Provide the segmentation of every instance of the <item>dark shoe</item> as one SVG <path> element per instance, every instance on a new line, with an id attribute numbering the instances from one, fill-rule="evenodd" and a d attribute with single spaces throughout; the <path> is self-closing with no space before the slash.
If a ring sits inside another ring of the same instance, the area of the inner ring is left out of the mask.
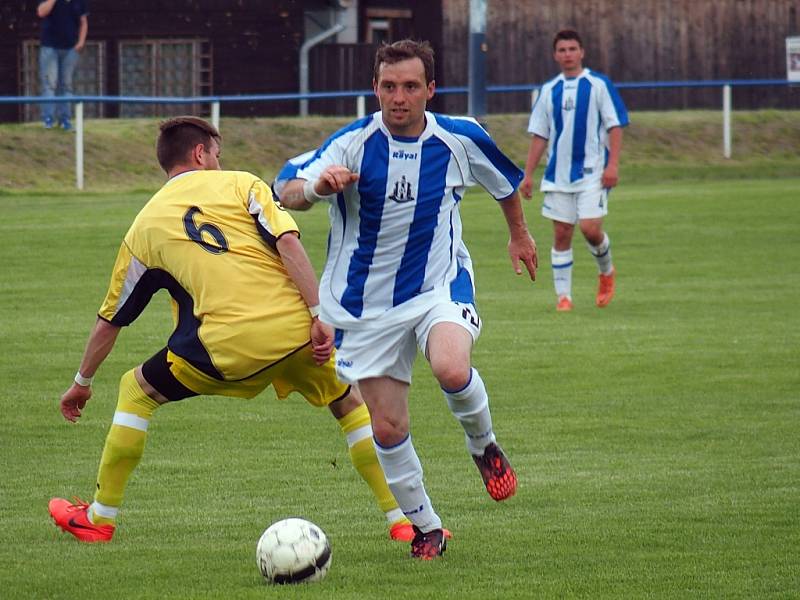
<path id="1" fill-rule="evenodd" d="M 70 131 L 74 128 L 73 127 L 69 119 L 65 118 L 60 121 L 60 125 L 63 130 L 66 131 Z"/>
<path id="2" fill-rule="evenodd" d="M 44 128 L 47 129 L 52 129 L 53 127 L 53 119 L 49 117 L 47 117 L 43 119 Z"/>
<path id="3" fill-rule="evenodd" d="M 413 525 L 414 538 L 411 543 L 411 556 L 423 560 L 431 560 L 443 554 L 446 549 L 447 543 L 443 529 L 435 529 L 424 533 L 417 527 Z"/>
<path id="4" fill-rule="evenodd" d="M 517 487 L 517 479 L 516 474 L 502 450 L 493 442 L 486 447 L 482 456 L 472 456 L 480 472 L 489 495 L 496 501 L 502 501 L 514 495 Z"/>

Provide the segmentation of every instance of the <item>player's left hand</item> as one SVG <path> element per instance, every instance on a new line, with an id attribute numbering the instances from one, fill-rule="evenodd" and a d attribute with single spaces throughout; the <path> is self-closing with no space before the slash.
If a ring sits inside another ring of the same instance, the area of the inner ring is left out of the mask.
<path id="1" fill-rule="evenodd" d="M 536 271 L 538 267 L 538 258 L 536 246 L 534 239 L 526 232 L 524 236 L 518 236 L 509 240 L 508 246 L 508 250 L 512 263 L 513 268 L 518 275 L 523 273 L 520 265 L 520 261 L 524 264 L 529 274 L 532 281 L 536 281 Z"/>
<path id="2" fill-rule="evenodd" d="M 612 165 L 608 165 L 605 169 L 602 176 L 602 186 L 607 189 L 614 188 L 617 184 L 619 179 L 618 174 L 618 169 Z"/>
<path id="3" fill-rule="evenodd" d="M 333 351 L 333 345 L 334 337 L 332 328 L 318 319 L 319 318 L 313 318 L 311 328 L 311 344 L 314 361 L 320 366 L 329 360 Z"/>
<path id="4" fill-rule="evenodd" d="M 92 392 L 91 387 L 87 386 L 81 386 L 74 382 L 71 387 L 62 395 L 60 405 L 61 412 L 65 419 L 71 422 L 76 422 L 81 415 L 81 411 L 85 406 L 87 401 L 91 398 Z"/>

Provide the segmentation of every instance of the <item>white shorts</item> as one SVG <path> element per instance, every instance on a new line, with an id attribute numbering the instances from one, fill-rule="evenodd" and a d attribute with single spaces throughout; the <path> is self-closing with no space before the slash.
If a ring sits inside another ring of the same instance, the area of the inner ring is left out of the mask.
<path id="1" fill-rule="evenodd" d="M 542 215 L 549 219 L 565 223 L 576 224 L 579 220 L 601 218 L 607 214 L 608 200 L 608 188 L 602 188 L 598 182 L 598 186 L 590 189 L 572 193 L 556 192 L 544 192 Z"/>
<path id="2" fill-rule="evenodd" d="M 434 325 L 444 322 L 451 322 L 460 325 L 470 333 L 474 343 L 480 334 L 482 324 L 474 305 L 450 301 L 436 303 L 427 312 L 416 318 L 387 328 L 378 327 L 355 330 L 337 330 L 336 342 L 336 365 L 337 377 L 347 383 L 354 384 L 363 379 L 383 376 L 387 376 L 410 384 L 412 371 L 418 348 L 425 355 L 428 337 Z"/>

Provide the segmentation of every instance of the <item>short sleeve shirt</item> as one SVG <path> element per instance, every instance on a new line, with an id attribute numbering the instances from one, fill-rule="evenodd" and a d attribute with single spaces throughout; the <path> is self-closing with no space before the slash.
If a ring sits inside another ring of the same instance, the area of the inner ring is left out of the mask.
<path id="1" fill-rule="evenodd" d="M 41 45 L 58 49 L 68 49 L 74 47 L 78 40 L 81 17 L 88 14 L 88 0 L 57 0 L 51 12 L 42 22 Z"/>

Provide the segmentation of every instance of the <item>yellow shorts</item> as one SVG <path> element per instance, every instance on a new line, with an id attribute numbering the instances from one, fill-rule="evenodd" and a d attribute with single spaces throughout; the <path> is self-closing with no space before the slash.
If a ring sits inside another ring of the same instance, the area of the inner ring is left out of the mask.
<path id="1" fill-rule="evenodd" d="M 349 390 L 349 386 L 339 381 L 336 375 L 334 355 L 327 363 L 320 366 L 314 362 L 310 343 L 307 344 L 269 367 L 246 379 L 235 381 L 221 381 L 211 377 L 200 371 L 183 359 L 168 350 L 165 357 L 171 374 L 184 386 L 200 395 L 217 395 L 250 398 L 254 397 L 270 385 L 274 388 L 278 398 L 283 400 L 292 392 L 300 393 L 311 405 L 323 407 L 345 396 Z"/>

